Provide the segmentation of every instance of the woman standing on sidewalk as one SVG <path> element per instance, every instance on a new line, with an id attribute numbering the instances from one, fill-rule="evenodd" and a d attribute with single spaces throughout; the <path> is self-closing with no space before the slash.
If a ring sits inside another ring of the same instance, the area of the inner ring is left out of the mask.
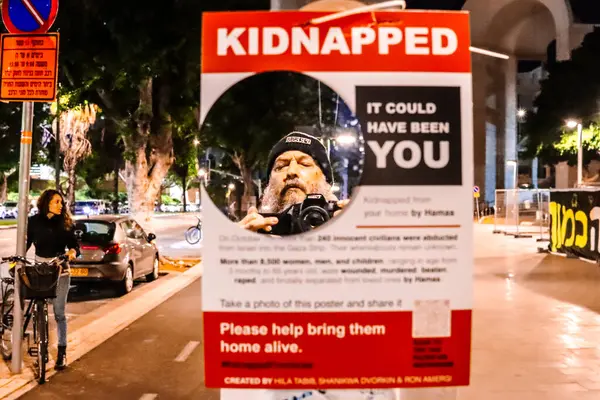
<path id="1" fill-rule="evenodd" d="M 36 261 L 43 262 L 64 254 L 68 255 L 70 261 L 74 260 L 80 253 L 79 246 L 73 231 L 73 221 L 70 215 L 68 208 L 65 204 L 63 196 L 57 190 L 45 190 L 37 201 L 38 214 L 29 217 L 27 233 L 27 251 L 33 243 L 35 248 Z M 58 354 L 55 369 L 60 370 L 66 368 L 67 324 L 65 311 L 70 284 L 70 272 L 68 264 L 60 276 L 57 286 L 56 296 L 53 300 L 53 309 L 57 325 L 58 343 Z"/>

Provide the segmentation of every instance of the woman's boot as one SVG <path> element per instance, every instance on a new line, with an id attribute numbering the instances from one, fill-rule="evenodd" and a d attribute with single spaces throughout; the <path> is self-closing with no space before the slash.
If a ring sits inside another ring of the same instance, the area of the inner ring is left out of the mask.
<path id="1" fill-rule="evenodd" d="M 58 351 L 57 360 L 54 368 L 57 370 L 61 370 L 65 368 L 66 368 L 66 346 L 58 346 Z"/>

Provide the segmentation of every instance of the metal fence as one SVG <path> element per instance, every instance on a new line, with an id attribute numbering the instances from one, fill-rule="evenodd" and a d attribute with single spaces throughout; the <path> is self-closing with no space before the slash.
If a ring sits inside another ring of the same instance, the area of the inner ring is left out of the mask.
<path id="1" fill-rule="evenodd" d="M 498 189 L 495 193 L 494 216 L 494 233 L 501 233 L 519 238 L 534 238 L 538 241 L 549 241 L 549 211 L 550 191 L 547 189 Z"/>

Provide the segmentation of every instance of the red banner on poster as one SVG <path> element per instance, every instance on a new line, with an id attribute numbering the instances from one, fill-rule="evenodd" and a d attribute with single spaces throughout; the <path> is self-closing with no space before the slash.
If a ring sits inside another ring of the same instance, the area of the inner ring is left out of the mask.
<path id="1" fill-rule="evenodd" d="M 251 12 L 243 13 L 229 12 L 205 13 L 203 20 L 203 56 L 202 73 L 237 72 L 260 72 L 268 70 L 316 71 L 377 72 L 469 72 L 471 68 L 469 44 L 468 12 L 402 12 L 402 19 L 397 19 L 397 12 L 382 12 L 358 14 L 326 22 L 311 24 L 310 21 L 328 14 L 312 12 L 279 12 L 275 18 L 273 12 Z"/>
<path id="2" fill-rule="evenodd" d="M 362 388 L 366 386 L 389 387 L 457 386 L 469 384 L 471 310 L 452 311 L 452 329 L 449 337 L 427 338 L 413 338 L 407 327 L 412 324 L 412 312 L 268 313 L 242 313 L 208 312 L 204 314 L 206 365 L 206 383 L 208 387 L 237 388 L 269 387 L 274 389 L 323 387 L 336 388 Z"/>

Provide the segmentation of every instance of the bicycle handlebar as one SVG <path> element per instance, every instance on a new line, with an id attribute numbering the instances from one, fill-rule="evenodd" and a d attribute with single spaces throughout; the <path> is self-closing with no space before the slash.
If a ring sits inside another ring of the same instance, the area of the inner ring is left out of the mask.
<path id="1" fill-rule="evenodd" d="M 24 257 L 20 256 L 10 256 L 8 257 L 2 257 L 1 259 L 2 263 L 11 262 L 21 262 L 30 265 L 32 264 L 32 262 Z"/>
<path id="2" fill-rule="evenodd" d="M 2 257 L 1 259 L 2 263 L 11 262 L 21 262 L 28 265 L 33 265 L 34 263 L 24 257 L 14 255 L 16 256 Z M 51 260 L 44 263 L 53 264 L 61 264 L 69 259 L 67 255 L 61 255 L 51 259 Z"/>
<path id="3" fill-rule="evenodd" d="M 63 254 L 52 259 L 47 263 L 51 264 L 52 263 L 61 264 L 68 260 L 68 256 L 65 254 Z"/>

